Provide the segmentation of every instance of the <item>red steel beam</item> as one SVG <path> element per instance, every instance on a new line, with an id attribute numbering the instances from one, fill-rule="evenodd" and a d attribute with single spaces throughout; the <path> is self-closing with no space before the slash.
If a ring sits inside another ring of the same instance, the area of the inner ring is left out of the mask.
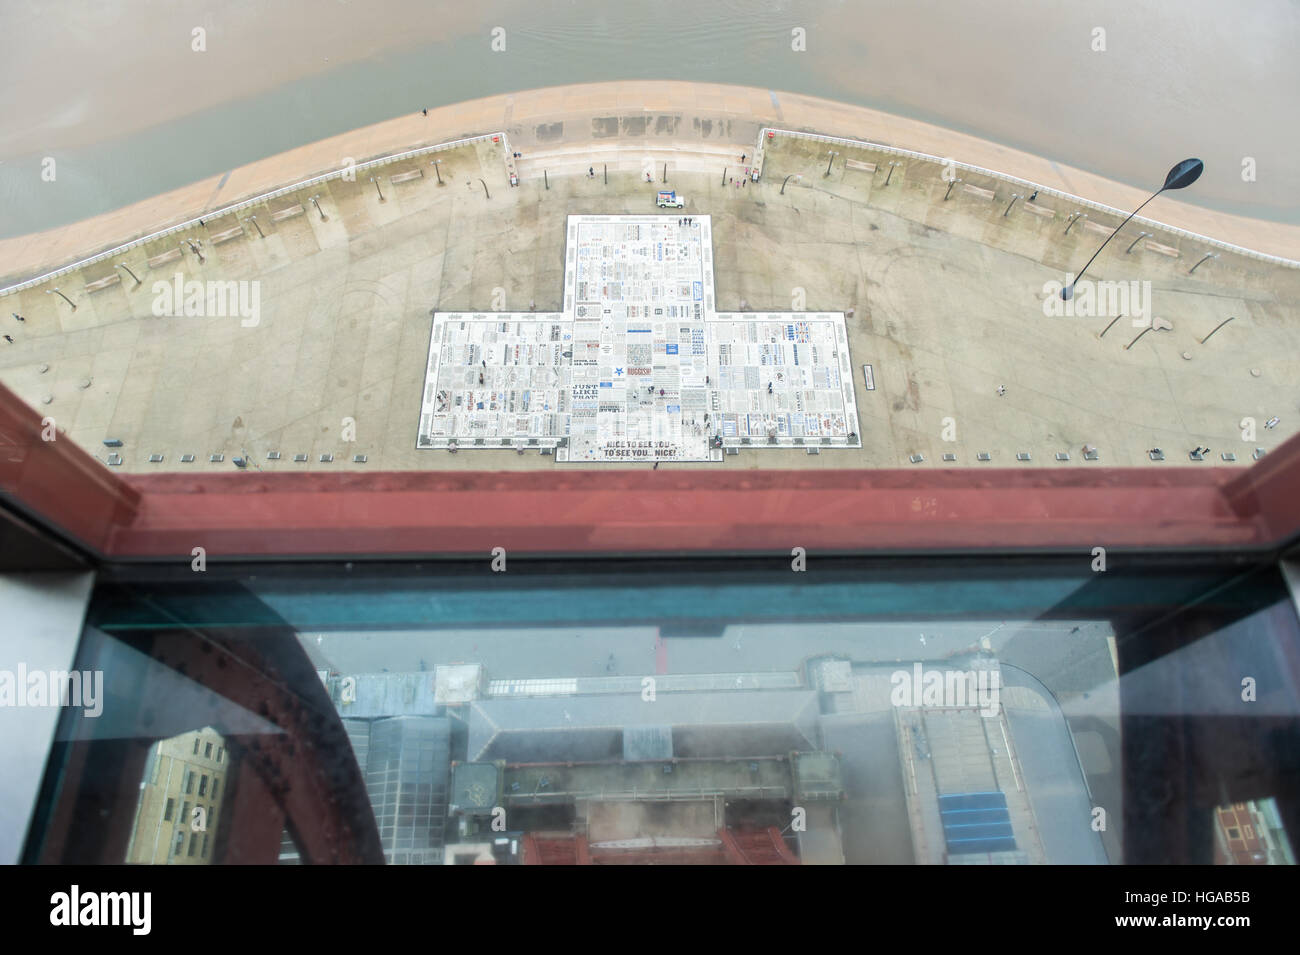
<path id="1" fill-rule="evenodd" d="M 209 557 L 480 556 L 502 546 L 511 554 L 789 553 L 793 546 L 823 552 L 983 551 L 1106 547 L 1175 549 L 1276 547 L 1300 532 L 1300 434 L 1248 469 L 1212 467 L 1103 468 L 1080 462 L 1060 468 L 990 469 L 774 470 L 563 468 L 534 472 L 339 472 L 118 475 L 66 440 L 41 441 L 39 415 L 0 386 L 0 491 L 108 558 L 189 558 L 193 547 L 203 546 Z"/>

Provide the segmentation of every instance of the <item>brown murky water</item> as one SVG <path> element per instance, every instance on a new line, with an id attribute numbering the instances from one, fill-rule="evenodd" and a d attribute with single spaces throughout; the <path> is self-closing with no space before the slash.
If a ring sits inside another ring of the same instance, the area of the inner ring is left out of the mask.
<path id="1" fill-rule="evenodd" d="M 303 143 L 414 110 L 514 90 L 578 82 L 640 78 L 735 83 L 823 96 L 939 123 L 1136 185 L 1158 184 L 1168 166 L 1190 154 L 1206 160 L 1206 175 L 1183 199 L 1227 212 L 1300 223 L 1300 145 L 1295 98 L 1300 86 L 1300 3 L 1276 0 L 1229 6 L 1210 0 L 1139 5 L 1123 0 L 984 0 L 977 4 L 935 0 L 781 0 L 632 3 L 599 1 L 431 3 L 426 0 L 193 0 L 41 3 L 36 0 L 0 0 L 0 236 L 12 236 L 84 218 Z M 56 158 L 57 181 L 42 181 L 41 161 Z M 493 28 L 504 29 L 505 51 L 492 51 Z M 791 49 L 795 29 L 805 30 L 806 51 Z M 1255 181 L 1242 178 L 1247 158 L 1255 163 Z M 204 51 L 195 51 L 194 30 L 204 30 Z"/>

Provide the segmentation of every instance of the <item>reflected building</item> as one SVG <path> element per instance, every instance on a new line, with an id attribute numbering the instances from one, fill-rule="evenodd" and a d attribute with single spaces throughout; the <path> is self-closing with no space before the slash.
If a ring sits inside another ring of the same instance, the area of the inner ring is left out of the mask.
<path id="1" fill-rule="evenodd" d="M 172 864 L 205 865 L 211 862 L 219 821 L 220 800 L 224 792 L 230 757 L 223 738 L 209 727 L 153 743 L 148 756 L 134 824 L 125 861 L 131 864 Z"/>
<path id="2" fill-rule="evenodd" d="M 366 782 L 367 792 L 377 825 L 386 863 L 392 864 L 443 864 L 447 805 L 447 790 L 450 761 L 450 719 L 432 716 L 395 716 L 375 719 L 344 718 L 343 723 L 359 767 Z M 297 864 L 302 860 L 289 832 L 282 834 L 280 864 Z"/>

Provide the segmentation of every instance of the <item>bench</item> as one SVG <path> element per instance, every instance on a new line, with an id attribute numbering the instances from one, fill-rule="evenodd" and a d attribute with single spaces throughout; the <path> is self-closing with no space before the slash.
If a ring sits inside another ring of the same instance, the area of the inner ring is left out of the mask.
<path id="1" fill-rule="evenodd" d="M 1097 233 L 1109 235 L 1113 231 L 1112 227 L 1102 223 L 1090 220 L 1084 220 L 1083 227 Z"/>
<path id="2" fill-rule="evenodd" d="M 245 235 L 246 233 L 242 223 L 234 227 L 212 235 L 211 241 L 213 245 L 219 244 Z"/>
<path id="3" fill-rule="evenodd" d="M 114 273 L 93 281 L 85 285 L 84 290 L 87 293 L 93 293 L 104 289 L 114 285 L 120 284 L 121 278 L 119 274 Z"/>
<path id="4" fill-rule="evenodd" d="M 995 194 L 993 190 L 986 189 L 969 184 L 963 184 L 963 190 L 968 193 L 986 199 L 992 200 Z"/>
<path id="5" fill-rule="evenodd" d="M 180 248 L 175 248 L 147 260 L 148 268 L 154 269 L 180 259 L 182 254 Z"/>
<path id="6" fill-rule="evenodd" d="M 1042 217 L 1055 217 L 1054 210 L 1031 203 L 1027 202 L 1021 207 L 1024 209 Z"/>
<path id="7" fill-rule="evenodd" d="M 1179 257 L 1180 253 L 1176 248 L 1152 242 L 1148 239 L 1144 244 L 1143 248 L 1148 251 L 1163 255 L 1170 257 Z"/>
<path id="8" fill-rule="evenodd" d="M 423 170 L 418 168 L 417 169 L 396 174 L 390 176 L 390 183 L 395 184 L 418 178 L 424 178 Z"/>
<path id="9" fill-rule="evenodd" d="M 272 222 L 279 222 L 303 214 L 305 210 L 301 203 L 293 206 L 271 213 L 270 218 Z"/>
<path id="10" fill-rule="evenodd" d="M 845 159 L 845 168 L 864 171 L 874 173 L 877 169 L 877 164 L 868 162 L 851 159 Z"/>

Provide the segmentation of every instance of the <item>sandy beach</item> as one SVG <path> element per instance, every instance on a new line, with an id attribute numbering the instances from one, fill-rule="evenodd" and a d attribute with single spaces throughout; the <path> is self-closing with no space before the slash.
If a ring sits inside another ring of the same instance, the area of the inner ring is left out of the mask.
<path id="1" fill-rule="evenodd" d="M 7 94 L 0 134 L 0 236 L 18 236 L 89 218 L 302 146 L 418 111 L 540 88 L 592 83 L 678 80 L 797 93 L 930 124 L 1141 189 L 1152 189 L 1172 163 L 1191 154 L 1206 160 L 1206 175 L 1182 200 L 1211 210 L 1268 221 L 1300 223 L 1300 131 L 1279 119 L 1292 114 L 1300 64 L 1291 53 L 1300 37 L 1300 7 L 1276 0 L 1227 11 L 1209 0 L 1184 4 L 1179 15 L 1107 0 L 1081 7 L 1057 1 L 994 0 L 977 6 L 927 0 L 902 5 L 871 1 L 831 7 L 808 0 L 698 4 L 669 0 L 649 8 L 584 0 L 544 5 L 505 0 L 475 4 L 285 0 L 255 4 L 242 0 L 44 4 L 23 0 L 0 0 L 0 86 Z M 59 163 L 56 182 L 41 180 L 41 163 L 49 156 Z M 203 31 L 203 51 L 194 50 L 196 29 Z"/>

